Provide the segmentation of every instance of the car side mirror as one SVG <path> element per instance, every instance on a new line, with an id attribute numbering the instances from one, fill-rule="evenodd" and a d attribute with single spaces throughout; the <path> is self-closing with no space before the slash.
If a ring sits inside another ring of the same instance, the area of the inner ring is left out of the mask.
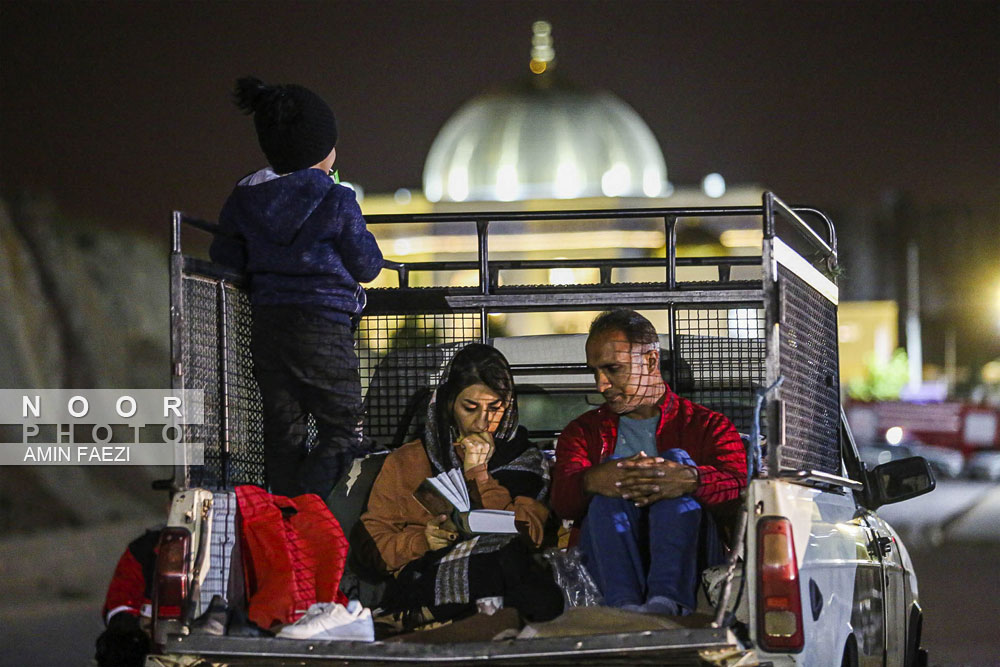
<path id="1" fill-rule="evenodd" d="M 925 458 L 917 456 L 890 461 L 879 465 L 868 473 L 874 507 L 899 502 L 922 495 L 935 489 L 936 483 L 932 470 Z"/>

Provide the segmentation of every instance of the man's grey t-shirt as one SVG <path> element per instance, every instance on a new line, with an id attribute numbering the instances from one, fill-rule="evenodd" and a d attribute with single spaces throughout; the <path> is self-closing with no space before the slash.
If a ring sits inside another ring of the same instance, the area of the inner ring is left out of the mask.
<path id="1" fill-rule="evenodd" d="M 648 455 L 655 455 L 657 450 L 656 443 L 656 432 L 661 416 L 656 415 L 646 419 L 633 419 L 623 415 L 619 420 L 619 426 L 614 454 L 614 458 L 628 458 L 643 451 Z"/>

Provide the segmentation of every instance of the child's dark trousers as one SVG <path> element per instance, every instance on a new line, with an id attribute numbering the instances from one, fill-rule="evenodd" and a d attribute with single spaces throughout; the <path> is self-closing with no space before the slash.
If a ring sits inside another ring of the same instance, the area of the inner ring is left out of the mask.
<path id="1" fill-rule="evenodd" d="M 305 493 L 315 493 L 325 499 L 361 449 L 362 404 L 359 365 L 350 325 L 338 322 L 317 311 L 293 306 L 256 306 L 253 315 L 251 348 L 254 362 L 254 373 L 261 392 L 263 411 L 264 452 L 268 484 L 272 493 L 291 497 Z M 311 413 L 318 432 L 315 445 L 308 449 L 308 417 Z"/>

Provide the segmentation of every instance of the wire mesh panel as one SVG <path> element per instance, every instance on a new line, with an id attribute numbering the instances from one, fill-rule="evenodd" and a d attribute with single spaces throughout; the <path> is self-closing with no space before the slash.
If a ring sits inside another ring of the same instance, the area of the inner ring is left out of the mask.
<path id="1" fill-rule="evenodd" d="M 247 292 L 226 282 L 225 291 L 225 320 L 221 323 L 225 330 L 225 383 L 226 387 L 230 485 L 248 483 L 264 485 L 263 424 L 260 393 L 254 376 L 251 349 L 251 327 L 252 317 L 250 301 Z"/>
<path id="2" fill-rule="evenodd" d="M 220 396 L 218 379 L 220 364 L 217 324 L 218 303 L 215 282 L 185 277 L 183 281 L 183 291 L 184 329 L 181 340 L 181 355 L 184 388 L 204 391 L 204 422 L 200 425 L 190 425 L 186 427 L 188 441 L 204 443 L 205 467 L 191 466 L 192 483 L 198 487 L 206 478 L 221 479 L 221 468 L 219 456 L 219 414 Z"/>
<path id="3" fill-rule="evenodd" d="M 781 324 L 779 330 L 780 375 L 785 379 L 780 391 L 784 406 L 784 440 L 780 452 L 779 466 L 783 468 L 820 471 L 840 475 L 839 428 L 839 362 L 837 342 L 837 319 L 836 306 L 787 268 L 779 264 L 778 279 L 781 286 Z"/>
<path id="4" fill-rule="evenodd" d="M 186 275 L 183 280 L 185 328 L 181 343 L 184 388 L 205 391 L 204 424 L 188 426 L 188 441 L 204 443 L 204 466 L 191 466 L 191 484 L 212 488 L 221 488 L 224 484 L 223 432 L 228 433 L 229 462 L 229 484 L 265 484 L 259 391 L 253 376 L 250 348 L 250 304 L 245 292 L 231 285 L 226 285 L 224 295 L 220 294 L 219 281 Z"/>
<path id="5" fill-rule="evenodd" d="M 445 366 L 459 349 L 468 343 L 481 340 L 480 316 L 477 311 L 413 315 L 383 314 L 366 314 L 356 334 L 364 397 L 365 419 L 365 435 L 378 446 L 392 447 L 421 435 L 430 393 L 440 380 Z"/>
<path id="6" fill-rule="evenodd" d="M 764 338 L 764 310 L 748 304 L 731 307 L 678 307 L 674 315 L 676 373 L 672 386 L 681 395 L 727 416 L 741 433 L 749 433 L 752 426 L 754 391 L 764 383 L 766 376 L 766 348 Z"/>

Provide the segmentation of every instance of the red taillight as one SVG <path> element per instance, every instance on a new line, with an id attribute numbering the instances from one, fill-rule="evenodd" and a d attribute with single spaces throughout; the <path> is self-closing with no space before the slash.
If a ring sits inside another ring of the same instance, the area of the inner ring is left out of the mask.
<path id="1" fill-rule="evenodd" d="M 187 596 L 190 564 L 190 555 L 191 533 L 187 529 L 179 527 L 168 527 L 161 532 L 156 565 L 156 573 L 154 593 L 154 619 L 180 619 L 185 600 Z"/>
<path id="2" fill-rule="evenodd" d="M 757 522 L 758 601 L 757 632 L 760 644 L 768 651 L 797 652 L 802 650 L 804 643 L 798 570 L 791 524 L 788 519 L 779 517 L 765 517 Z"/>

